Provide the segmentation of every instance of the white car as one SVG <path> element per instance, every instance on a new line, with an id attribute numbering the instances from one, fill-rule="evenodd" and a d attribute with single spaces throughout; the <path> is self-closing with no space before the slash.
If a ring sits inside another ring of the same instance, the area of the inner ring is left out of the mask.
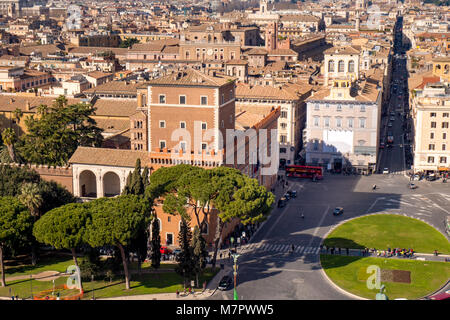
<path id="1" fill-rule="evenodd" d="M 382 172 L 384 174 L 389 174 L 389 169 L 388 168 L 384 168 Z"/>

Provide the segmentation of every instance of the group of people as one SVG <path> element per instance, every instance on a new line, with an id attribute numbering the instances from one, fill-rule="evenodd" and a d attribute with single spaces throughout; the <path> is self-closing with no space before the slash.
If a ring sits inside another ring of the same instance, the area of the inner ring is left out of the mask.
<path id="1" fill-rule="evenodd" d="M 365 248 L 362 253 L 363 256 L 370 255 L 368 254 L 373 254 L 380 257 L 391 257 L 395 256 L 400 257 L 406 257 L 408 258 L 413 256 L 415 251 L 411 248 L 407 249 L 403 248 L 403 249 L 399 248 L 395 248 L 393 249 L 389 248 L 386 250 L 379 250 L 375 248 Z"/>

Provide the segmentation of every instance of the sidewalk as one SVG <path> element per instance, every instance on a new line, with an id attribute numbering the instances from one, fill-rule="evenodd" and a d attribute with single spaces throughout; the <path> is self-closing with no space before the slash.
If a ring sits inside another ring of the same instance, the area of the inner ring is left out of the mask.
<path id="1" fill-rule="evenodd" d="M 359 249 L 349 249 L 349 252 L 348 256 L 357 256 L 366 257 L 379 258 L 398 259 L 419 260 L 424 259 L 428 261 L 434 261 L 447 262 L 444 260 L 449 259 L 450 261 L 450 255 L 439 254 L 436 257 L 434 254 L 422 253 L 416 253 L 415 251 L 412 257 L 394 256 L 386 257 L 388 256 L 379 255 L 379 256 L 375 253 L 371 253 L 363 254 L 363 250 Z M 340 255 L 347 256 L 346 248 L 341 248 L 341 253 L 338 252 L 339 248 L 335 248 L 334 254 L 331 254 L 330 248 L 326 249 L 325 250 L 325 246 L 320 250 L 320 254 Z"/>

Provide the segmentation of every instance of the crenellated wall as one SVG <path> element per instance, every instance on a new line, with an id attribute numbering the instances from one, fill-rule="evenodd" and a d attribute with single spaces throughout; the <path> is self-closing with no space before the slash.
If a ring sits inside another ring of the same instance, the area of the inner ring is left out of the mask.
<path id="1" fill-rule="evenodd" d="M 50 167 L 46 165 L 31 165 L 15 164 L 15 166 L 21 167 L 25 167 L 36 171 L 40 175 L 43 180 L 48 181 L 55 181 L 63 186 L 69 191 L 73 194 L 73 186 L 72 171 L 73 171 L 71 166 L 65 167 Z"/>

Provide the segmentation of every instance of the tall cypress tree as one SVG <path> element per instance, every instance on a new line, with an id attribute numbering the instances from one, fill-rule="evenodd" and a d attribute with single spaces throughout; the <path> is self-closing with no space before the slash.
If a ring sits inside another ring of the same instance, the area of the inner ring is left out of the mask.
<path id="1" fill-rule="evenodd" d="M 135 168 L 132 174 L 130 190 L 131 193 L 137 195 L 143 195 L 144 191 L 144 187 L 143 180 L 141 174 L 141 162 L 139 158 L 136 161 Z"/>
<path id="2" fill-rule="evenodd" d="M 151 241 L 151 264 L 153 268 L 158 269 L 160 265 L 161 258 L 161 254 L 160 250 L 161 246 L 160 232 L 159 223 L 155 212 L 154 217 L 152 222 Z"/>
<path id="3" fill-rule="evenodd" d="M 185 289 L 186 287 L 186 279 L 190 279 L 194 272 L 193 255 L 191 244 L 192 239 L 192 235 L 189 222 L 182 218 L 181 221 L 180 231 L 178 237 L 179 242 L 181 251 L 177 258 L 178 265 L 175 270 L 177 273 L 183 277 L 183 283 Z"/>
<path id="4" fill-rule="evenodd" d="M 132 176 L 132 172 L 130 172 L 127 177 L 126 184 L 124 188 L 123 193 L 125 195 L 131 194 L 131 189 L 130 191 Z"/>
<path id="5" fill-rule="evenodd" d="M 194 270 L 196 277 L 197 288 L 199 285 L 199 276 L 203 271 L 206 265 L 206 258 L 208 255 L 206 248 L 206 241 L 202 236 L 199 227 L 195 225 L 194 232 L 192 241 L 193 257 L 193 262 Z"/>
<path id="6" fill-rule="evenodd" d="M 146 187 L 150 184 L 149 177 L 149 170 L 147 166 L 145 166 L 142 173 L 143 188 L 145 192 Z"/>

